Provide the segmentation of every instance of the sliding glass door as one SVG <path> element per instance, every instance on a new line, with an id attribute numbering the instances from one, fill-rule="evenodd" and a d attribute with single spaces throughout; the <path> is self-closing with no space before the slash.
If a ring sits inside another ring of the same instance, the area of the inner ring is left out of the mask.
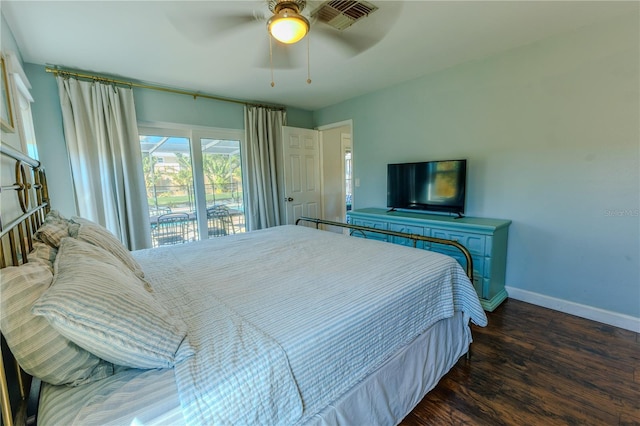
<path id="1" fill-rule="evenodd" d="M 200 142 L 202 150 L 202 165 L 207 213 L 209 221 L 208 227 L 224 226 L 228 228 L 230 223 L 231 230 L 225 228 L 224 232 L 245 232 L 242 170 L 241 151 L 240 141 L 231 139 L 218 139 L 202 138 Z M 215 224 L 215 215 L 229 213 L 229 222 L 222 224 Z M 218 229 L 211 230 L 210 234 L 215 235 Z M 212 209 L 216 209 L 218 213 L 211 213 Z"/>
<path id="2" fill-rule="evenodd" d="M 139 127 L 143 166 L 149 207 L 150 231 L 154 247 L 228 235 L 245 231 L 242 167 L 242 131 L 220 129 L 164 127 Z"/>

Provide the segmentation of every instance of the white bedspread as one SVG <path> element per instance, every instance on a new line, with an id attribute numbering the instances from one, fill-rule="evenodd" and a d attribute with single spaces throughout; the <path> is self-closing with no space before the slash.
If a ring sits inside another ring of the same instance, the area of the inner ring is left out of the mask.
<path id="1" fill-rule="evenodd" d="M 145 273 L 147 278 L 157 290 L 157 295 L 175 312 L 179 312 L 189 327 L 189 341 L 196 351 L 195 355 L 176 365 L 175 376 L 180 402 L 186 422 L 191 425 L 220 424 L 293 424 L 302 414 L 302 403 L 284 351 L 274 340 L 230 309 L 216 297 L 216 293 L 208 283 L 213 279 L 213 288 L 217 282 L 217 271 L 208 269 L 206 260 L 202 259 L 200 265 L 201 277 L 182 264 L 183 258 L 168 250 L 155 250 L 146 254 Z M 207 249 L 201 244 L 192 248 L 199 253 Z M 188 258 L 197 255 L 187 250 L 181 253 Z"/>
<path id="2" fill-rule="evenodd" d="M 185 417 L 191 424 L 288 424 L 304 422 L 361 380 L 393 354 L 437 321 L 461 311 L 477 325 L 486 325 L 486 318 L 473 288 L 460 266 L 452 258 L 435 253 L 294 226 L 286 226 L 225 238 L 219 238 L 180 246 L 135 252 L 159 298 L 183 316 L 189 327 L 190 340 L 197 352 L 196 356 L 175 367 L 176 380 Z"/>

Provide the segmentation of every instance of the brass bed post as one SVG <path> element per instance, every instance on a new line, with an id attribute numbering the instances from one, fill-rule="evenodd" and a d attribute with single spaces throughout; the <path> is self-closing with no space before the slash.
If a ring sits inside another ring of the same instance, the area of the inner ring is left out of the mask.
<path id="1" fill-rule="evenodd" d="M 11 407 L 6 376 L 4 366 L 4 362 L 0 362 L 0 397 L 1 401 L 2 417 L 3 425 L 8 426 L 13 426 L 13 416 L 11 411 Z M 2 352 L 0 347 L 0 359 L 2 359 Z"/>
<path id="2" fill-rule="evenodd" d="M 19 261 L 18 252 L 15 240 L 15 236 L 13 230 L 11 230 L 8 234 L 9 245 L 11 258 L 11 261 L 13 265 L 18 265 Z"/>
<path id="3" fill-rule="evenodd" d="M 9 211 L 5 210 L 0 211 L 0 267 L 17 266 L 28 262 L 27 255 L 33 248 L 33 237 L 36 231 L 42 224 L 46 214 L 50 211 L 45 172 L 40 167 L 40 162 L 0 142 L 0 154 L 15 161 L 15 182 L 8 184 L 4 181 L 0 187 L 0 194 L 11 193 L 16 194 L 19 209 Z M 29 397 L 36 399 L 39 395 L 39 380 L 33 378 L 23 371 L 7 345 L 3 335 L 0 351 L 0 401 L 3 425 L 10 426 L 27 424 L 36 417 L 29 418 L 28 407 Z M 15 396 L 14 405 L 12 407 L 12 400 Z"/>
<path id="4" fill-rule="evenodd" d="M 40 186 L 37 192 L 41 197 L 41 202 L 38 202 L 38 205 L 44 205 L 44 212 L 41 212 L 39 217 L 41 225 L 44 220 L 44 216 L 50 211 L 50 202 L 48 190 L 48 186 L 45 171 L 39 167 L 35 169 L 35 175 L 38 176 Z"/>

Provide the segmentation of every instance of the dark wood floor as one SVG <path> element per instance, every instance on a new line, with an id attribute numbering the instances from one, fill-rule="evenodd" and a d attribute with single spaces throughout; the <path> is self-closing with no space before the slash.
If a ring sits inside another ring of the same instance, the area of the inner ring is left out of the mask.
<path id="1" fill-rule="evenodd" d="M 460 360 L 440 382 L 404 420 L 403 425 L 640 425 L 640 334 L 510 299 L 488 315 L 489 323 L 487 328 L 473 327 L 473 341 L 470 361 Z"/>

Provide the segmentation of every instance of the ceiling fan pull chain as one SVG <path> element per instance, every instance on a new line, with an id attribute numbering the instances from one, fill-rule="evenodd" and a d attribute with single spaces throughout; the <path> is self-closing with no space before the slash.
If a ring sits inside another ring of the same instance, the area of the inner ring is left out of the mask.
<path id="1" fill-rule="evenodd" d="M 311 84 L 312 81 L 310 75 L 310 43 L 309 36 L 307 33 L 307 60 L 308 72 L 308 76 L 307 81 L 306 79 L 307 84 Z"/>
<path id="2" fill-rule="evenodd" d="M 271 87 L 273 87 L 275 86 L 274 77 L 273 65 L 272 46 L 272 39 L 270 35 L 268 35 L 269 41 L 269 57 L 270 61 L 271 81 Z"/>

